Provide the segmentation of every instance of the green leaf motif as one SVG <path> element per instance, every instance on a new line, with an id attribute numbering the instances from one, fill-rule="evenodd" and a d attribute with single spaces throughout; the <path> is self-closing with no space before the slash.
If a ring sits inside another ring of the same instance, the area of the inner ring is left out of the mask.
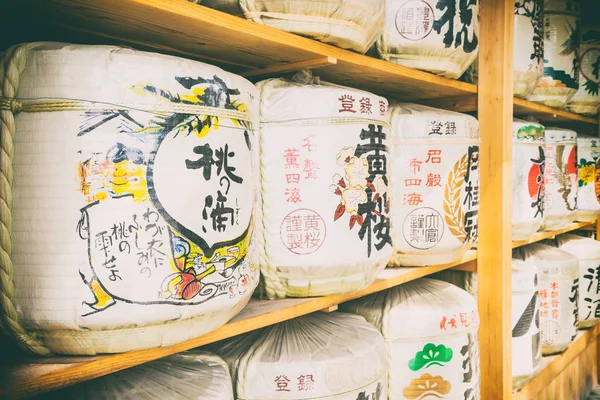
<path id="1" fill-rule="evenodd" d="M 442 345 L 437 346 L 431 343 L 429 343 L 424 346 L 423 351 L 418 351 L 413 359 L 409 360 L 409 368 L 413 371 L 417 371 L 423 368 L 428 368 L 434 365 L 443 366 L 451 360 L 453 355 L 452 349 Z"/>

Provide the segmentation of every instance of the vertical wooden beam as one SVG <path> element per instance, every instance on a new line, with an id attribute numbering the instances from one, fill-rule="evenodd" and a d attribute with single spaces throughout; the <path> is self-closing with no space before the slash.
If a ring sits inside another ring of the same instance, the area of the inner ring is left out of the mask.
<path id="1" fill-rule="evenodd" d="M 512 255 L 511 218 L 512 160 L 511 156 L 513 107 L 513 52 L 514 0 L 481 0 L 480 5 L 480 37 L 479 60 L 478 113 L 481 136 L 480 156 L 481 178 L 481 198 L 479 216 L 478 268 L 478 298 L 481 323 L 479 336 L 481 371 L 481 399 L 511 399 L 512 386 L 511 365 L 512 340 L 511 335 L 511 263 Z"/>

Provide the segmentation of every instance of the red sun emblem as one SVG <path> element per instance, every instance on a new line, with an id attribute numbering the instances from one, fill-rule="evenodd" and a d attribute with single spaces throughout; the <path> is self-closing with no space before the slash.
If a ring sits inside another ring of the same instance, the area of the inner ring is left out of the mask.
<path id="1" fill-rule="evenodd" d="M 543 177 L 540 171 L 540 167 L 536 164 L 532 164 L 528 176 L 528 187 L 530 196 L 532 200 L 537 199 L 540 187 L 543 183 Z"/>
<path id="2" fill-rule="evenodd" d="M 576 147 L 572 147 L 571 151 L 568 158 L 567 171 L 569 175 L 575 174 L 576 175 L 578 170 L 577 169 L 577 160 Z"/>

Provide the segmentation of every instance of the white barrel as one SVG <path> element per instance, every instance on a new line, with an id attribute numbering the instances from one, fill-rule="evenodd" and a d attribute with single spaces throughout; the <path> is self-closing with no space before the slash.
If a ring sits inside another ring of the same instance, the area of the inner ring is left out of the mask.
<path id="1" fill-rule="evenodd" d="M 343 48 L 365 53 L 373 44 L 382 31 L 384 22 L 385 0 L 288 0 L 284 1 L 272 0 L 202 0 L 200 4 L 271 27 L 311 38 Z"/>
<path id="2" fill-rule="evenodd" d="M 259 279 L 258 264 L 250 258 L 257 176 L 251 147 L 258 118 L 258 92 L 249 81 L 210 65 L 174 57 L 109 46 L 84 46 L 42 42 L 14 54 L 24 63 L 17 100 L 56 109 L 48 112 L 22 112 L 16 118 L 12 220 L 12 260 L 15 272 L 15 301 L 22 325 L 31 330 L 53 352 L 71 354 L 109 353 L 171 345 L 196 337 L 223 325 L 246 304 Z"/>
<path id="3" fill-rule="evenodd" d="M 564 351 L 576 337 L 578 322 L 579 271 L 579 259 L 568 252 L 543 244 L 532 244 L 515 250 L 515 256 L 537 267 L 539 280 L 538 290 L 541 339 L 543 355 L 555 354 Z"/>
<path id="4" fill-rule="evenodd" d="M 535 88 L 544 73 L 544 28 L 542 0 L 516 0 L 514 11 L 514 48 L 513 71 L 513 80 L 514 96 L 524 98 L 528 96 Z"/>
<path id="5" fill-rule="evenodd" d="M 583 26 L 581 36 L 581 42 L 579 54 L 579 89 L 567 105 L 567 109 L 572 112 L 592 116 L 596 115 L 600 109 L 600 26 Z"/>
<path id="6" fill-rule="evenodd" d="M 515 119 L 513 123 L 512 172 L 512 240 L 525 240 L 530 238 L 532 234 L 538 231 L 542 224 L 544 213 L 544 168 L 546 161 L 544 127 L 539 124 Z"/>
<path id="7" fill-rule="evenodd" d="M 578 184 L 577 189 L 577 207 L 576 220 L 584 222 L 593 221 L 600 216 L 600 139 L 596 137 L 592 137 L 578 136 L 577 141 Z"/>
<path id="8" fill-rule="evenodd" d="M 479 35 L 479 9 L 478 0 L 467 1 L 457 0 L 386 0 L 386 8 L 385 25 L 382 36 L 377 40 L 376 46 L 378 53 L 381 58 L 403 66 L 427 71 L 451 78 L 458 78 L 474 61 L 478 53 Z"/>
<path id="9" fill-rule="evenodd" d="M 576 218 L 578 184 L 577 179 L 577 134 L 574 130 L 546 127 L 545 134 L 545 155 L 544 188 L 544 213 L 543 230 L 555 230 L 564 228 Z"/>
<path id="10" fill-rule="evenodd" d="M 277 79 L 264 81 L 258 84 L 261 91 L 261 108 L 260 153 L 262 188 L 262 224 L 265 250 L 261 256 L 261 271 L 264 278 L 264 287 L 269 298 L 318 296 L 356 291 L 370 284 L 388 262 L 392 252 L 388 212 L 389 206 L 387 163 L 388 104 L 384 98 L 359 90 L 327 84 L 302 84 Z"/>
<path id="11" fill-rule="evenodd" d="M 531 378 L 540 362 L 541 358 L 540 324 L 539 309 L 537 268 L 533 265 L 520 260 L 512 259 L 512 375 L 514 388 L 521 388 Z"/>
<path id="12" fill-rule="evenodd" d="M 572 234 L 565 234 L 557 237 L 556 240 L 559 248 L 570 253 L 579 259 L 579 300 L 578 304 L 579 312 L 579 327 L 593 327 L 600 319 L 600 242 L 591 238 L 587 238 Z"/>
<path id="13" fill-rule="evenodd" d="M 544 74 L 537 86 L 526 99 L 552 107 L 563 108 L 575 94 L 579 87 L 578 59 L 579 49 L 579 7 L 576 1 L 569 0 L 544 0 Z"/>
<path id="14" fill-rule="evenodd" d="M 390 265 L 399 266 L 421 266 L 448 263 L 458 260 L 477 241 L 479 198 L 479 124 L 473 116 L 407 103 L 402 103 L 391 107 L 392 136 L 393 140 L 391 169 L 392 189 L 391 217 L 394 252 Z"/>
<path id="15" fill-rule="evenodd" d="M 328 313 L 318 312 L 290 320 L 222 342 L 212 347 L 228 363 L 232 376 L 236 400 L 316 400 L 320 399 L 347 400 L 366 399 L 387 400 L 387 372 L 385 342 L 381 334 L 362 317 L 338 312 Z"/>
<path id="16" fill-rule="evenodd" d="M 78 399 L 101 400 L 114 399 L 123 400 L 160 400 L 181 398 L 186 399 L 217 400 L 234 400 L 231 378 L 227 364 L 218 356 L 197 350 L 193 350 L 180 353 L 139 366 L 109 374 L 50 394 L 51 398 L 80 400 Z"/>
<path id="17" fill-rule="evenodd" d="M 434 279 L 424 279 L 414 281 L 340 305 L 340 309 L 362 315 L 383 333 L 387 347 L 389 386 L 389 399 L 407 399 L 414 400 L 428 398 L 469 399 L 479 399 L 479 349 L 478 336 L 479 318 L 476 301 L 469 293 L 451 284 Z"/>

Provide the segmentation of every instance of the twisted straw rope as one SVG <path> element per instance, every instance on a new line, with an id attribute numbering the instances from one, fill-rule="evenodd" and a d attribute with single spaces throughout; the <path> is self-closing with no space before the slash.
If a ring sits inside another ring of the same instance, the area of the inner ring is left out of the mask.
<path id="1" fill-rule="evenodd" d="M 273 207 L 266 202 L 271 196 L 265 196 L 266 189 L 265 178 L 267 170 L 262 153 L 264 146 L 264 136 L 262 131 L 259 127 L 259 166 L 260 180 L 259 203 L 257 209 L 257 229 L 258 245 L 261 250 L 259 263 L 262 276 L 260 287 L 260 291 L 265 290 L 268 299 L 281 299 L 286 297 L 287 289 L 287 284 L 281 280 L 277 272 L 277 268 L 271 255 L 272 240 L 269 228 L 269 221 L 266 220 L 263 209 L 269 210 Z"/>
<path id="2" fill-rule="evenodd" d="M 16 102 L 9 100 L 0 105 L 0 265 L 0 317 L 2 330 L 10 337 L 16 339 L 17 345 L 25 351 L 38 355 L 50 355 L 50 350 L 33 334 L 28 332 L 19 322 L 15 302 L 14 268 L 11 259 L 11 235 L 12 219 L 11 214 L 12 202 L 13 162 L 14 154 L 13 139 L 16 131 L 14 114 L 20 110 Z M 23 45 L 17 45 L 8 49 L 0 62 L 0 96 L 9 99 L 14 99 L 19 88 L 21 75 L 25 67 L 28 52 L 39 45 L 39 43 L 30 43 Z"/>
<path id="3" fill-rule="evenodd" d="M 15 98 L 19 88 L 21 75 L 25 68 L 28 53 L 42 43 L 29 43 L 11 47 L 4 54 L 0 53 L 0 329 L 10 337 L 15 339 L 18 346 L 25 351 L 38 355 L 48 355 L 52 353 L 35 334 L 26 330 L 19 322 L 15 299 L 14 270 L 11 258 L 12 250 L 11 246 L 12 216 L 11 218 L 14 147 L 13 139 L 16 131 L 15 114 L 23 111 L 30 112 L 101 110 L 112 109 L 116 110 L 135 109 L 155 113 L 173 113 L 210 115 L 244 121 L 252 121 L 251 113 L 196 105 L 175 103 L 161 104 L 112 104 L 64 99 L 42 99 L 17 101 Z"/>

